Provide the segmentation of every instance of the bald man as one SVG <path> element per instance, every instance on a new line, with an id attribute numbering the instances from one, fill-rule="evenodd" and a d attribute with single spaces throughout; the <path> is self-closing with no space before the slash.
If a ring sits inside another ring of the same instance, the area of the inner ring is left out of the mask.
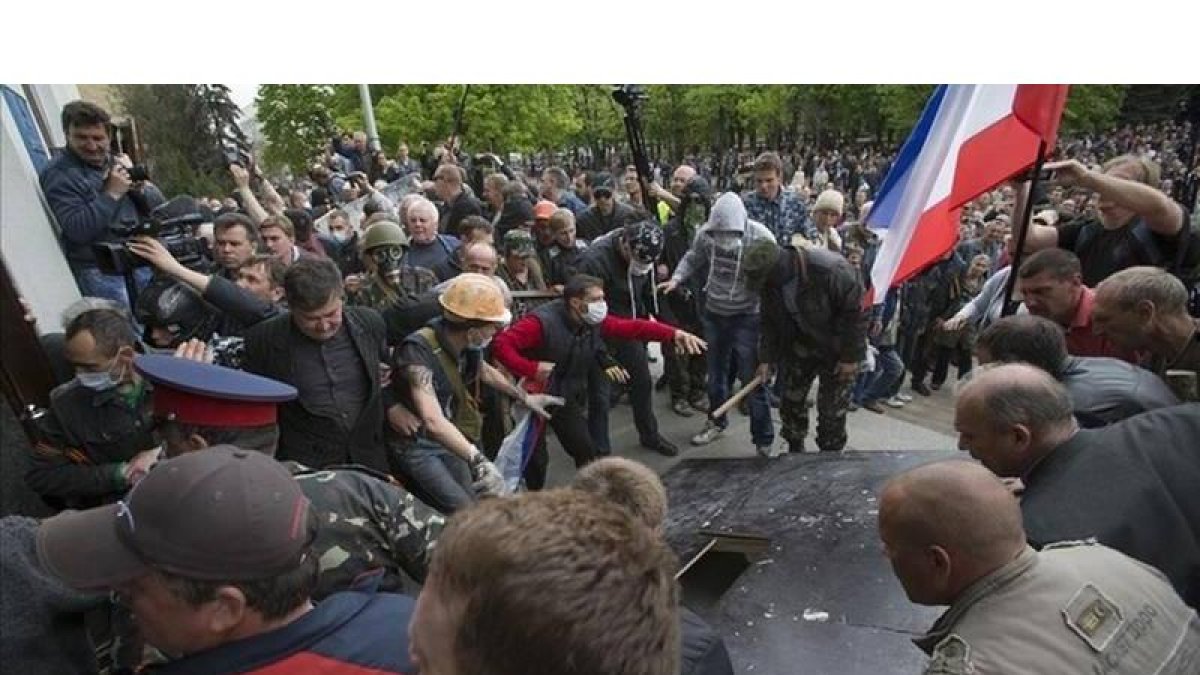
<path id="1" fill-rule="evenodd" d="M 460 251 L 462 272 L 482 274 L 492 279 L 501 290 L 504 296 L 506 307 L 512 307 L 512 301 L 511 289 L 505 280 L 496 274 L 498 265 L 498 253 L 493 245 L 485 241 L 479 241 L 463 244 Z M 453 281 L 454 276 L 434 286 L 433 291 L 438 294 L 444 292 Z"/>
<path id="2" fill-rule="evenodd" d="M 975 463 L 954 460 L 921 466 L 888 481 L 880 499 L 879 532 L 893 570 L 913 603 L 950 606 L 928 633 L 914 642 L 932 658 L 925 671 L 929 674 L 1053 673 L 1172 674 L 1195 673 L 1200 666 L 1200 620 L 1156 570 L 1103 545 L 1070 541 L 1038 551 L 1027 545 L 1017 502 L 994 474 Z"/>
<path id="3" fill-rule="evenodd" d="M 1029 541 L 1036 547 L 1059 541 L 1094 538 L 1164 572 L 1189 606 L 1200 606 L 1200 471 L 1200 404 L 1186 404 L 1153 410 L 1099 429 L 1080 430 L 1073 416 L 1071 401 L 1064 387 L 1043 370 L 1027 364 L 1006 364 L 984 368 L 962 389 L 956 402 L 955 427 L 960 432 L 959 446 L 1000 477 L 1020 477 L 1026 487 L 1020 507 Z"/>
<path id="4" fill-rule="evenodd" d="M 597 496 L 622 507 L 634 518 L 661 536 L 663 532 L 668 508 L 668 498 L 666 489 L 657 473 L 645 464 L 621 457 L 605 457 L 579 469 L 570 488 Z M 681 633 L 681 675 L 732 675 L 734 671 L 727 649 L 720 635 L 700 616 L 680 605 Z"/>

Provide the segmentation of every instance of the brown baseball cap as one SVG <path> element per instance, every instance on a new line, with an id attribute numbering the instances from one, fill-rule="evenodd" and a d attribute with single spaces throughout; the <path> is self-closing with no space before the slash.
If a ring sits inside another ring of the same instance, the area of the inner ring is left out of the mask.
<path id="1" fill-rule="evenodd" d="M 156 568 L 182 577 L 214 581 L 248 581 L 272 577 L 295 568 L 307 552 L 319 526 L 309 502 L 285 467 L 265 454 L 224 445 L 159 462 L 119 503 L 82 511 L 68 511 L 44 521 L 37 532 L 37 552 L 44 569 L 75 589 L 104 589 L 123 584 Z"/>

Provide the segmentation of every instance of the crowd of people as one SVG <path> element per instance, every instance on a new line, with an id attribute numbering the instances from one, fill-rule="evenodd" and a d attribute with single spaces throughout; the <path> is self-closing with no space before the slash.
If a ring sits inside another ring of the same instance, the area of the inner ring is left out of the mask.
<path id="1" fill-rule="evenodd" d="M 1190 130 L 1173 125 L 1063 141 L 1067 159 L 1051 163 L 1038 191 L 1020 177 L 962 208 L 959 243 L 921 273 L 863 303 L 887 226 L 870 220 L 871 205 L 891 160 L 877 151 L 759 152 L 745 165 L 743 190 L 717 190 L 722 161 L 742 166 L 744 156 L 690 157 L 645 182 L 631 165 L 590 171 L 549 165 L 533 176 L 490 154 L 468 156 L 450 142 L 423 160 L 372 152 L 362 132 L 333 139 L 302 180 L 277 187 L 249 167 L 230 164 L 234 196 L 166 202 L 197 213 L 192 237 L 210 241 L 211 261 L 194 265 L 134 226 L 165 197 L 108 149 L 106 112 L 91 103 L 72 102 L 62 112 L 68 147 L 40 176 L 84 299 L 65 313 L 62 333 L 43 338 L 59 378 L 25 480 L 59 514 L 47 520 L 5 518 L 5 577 L 20 578 L 28 611 L 5 597 L 5 609 L 43 622 L 5 640 L 4 662 L 73 672 L 93 669 L 81 612 L 119 598 L 110 611 L 119 667 L 167 673 L 305 672 L 674 674 L 734 672 L 719 634 L 679 604 L 675 559 L 663 536 L 667 497 L 656 475 L 610 443 L 609 410 L 627 395 L 641 447 L 671 457 L 681 449 L 659 429 L 653 397 L 668 391 L 672 414 L 697 420 L 690 445 L 712 444 L 727 433 L 728 415 L 711 416 L 741 388 L 752 448 L 762 457 L 848 448 L 847 415 L 860 409 L 883 415 L 958 378 L 955 417 L 961 447 L 982 463 L 941 462 L 895 477 L 882 492 L 879 532 L 894 570 L 914 603 L 952 606 L 919 645 L 931 655 L 930 672 L 1084 671 L 1186 673 L 1200 665 L 1200 501 L 1197 282 L 1200 232 L 1166 190 L 1187 178 L 1177 144 Z M 498 469 L 522 413 L 546 425 L 514 477 Z M 546 489 L 551 434 L 578 468 L 570 487 Z M 105 242 L 125 248 L 137 266 L 102 270 L 93 251 Z M 662 378 L 652 376 L 650 342 L 661 343 Z"/>

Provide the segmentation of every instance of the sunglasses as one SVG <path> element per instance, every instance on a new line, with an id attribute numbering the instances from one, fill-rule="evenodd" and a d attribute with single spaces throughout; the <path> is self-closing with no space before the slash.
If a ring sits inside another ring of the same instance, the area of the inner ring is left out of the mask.
<path id="1" fill-rule="evenodd" d="M 593 191 L 593 193 L 595 198 L 601 198 L 608 199 L 612 197 L 612 191 L 606 188 L 600 188 Z"/>

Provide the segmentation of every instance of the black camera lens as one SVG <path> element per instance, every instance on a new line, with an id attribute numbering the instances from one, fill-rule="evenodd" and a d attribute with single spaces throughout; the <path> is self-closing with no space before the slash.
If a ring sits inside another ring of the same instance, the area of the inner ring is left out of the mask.
<path id="1" fill-rule="evenodd" d="M 136 164 L 127 168 L 127 172 L 131 181 L 136 182 L 149 180 L 149 174 L 147 169 L 144 165 Z"/>

